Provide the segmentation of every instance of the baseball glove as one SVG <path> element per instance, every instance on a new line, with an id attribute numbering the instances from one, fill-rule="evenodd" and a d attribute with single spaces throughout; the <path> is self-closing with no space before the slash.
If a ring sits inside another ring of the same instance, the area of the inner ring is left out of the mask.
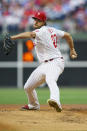
<path id="1" fill-rule="evenodd" d="M 5 55 L 9 55 L 11 52 L 15 44 L 12 40 L 9 34 L 10 33 L 6 33 L 5 35 L 4 33 L 3 40 L 3 51 Z"/>

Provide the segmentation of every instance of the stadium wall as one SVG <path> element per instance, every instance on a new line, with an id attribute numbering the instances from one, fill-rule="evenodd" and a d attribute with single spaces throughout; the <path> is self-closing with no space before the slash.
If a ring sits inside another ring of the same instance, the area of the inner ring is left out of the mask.
<path id="1" fill-rule="evenodd" d="M 24 63 L 22 60 L 23 46 L 21 47 L 21 41 L 20 44 L 17 43 L 13 52 L 8 56 L 6 56 L 1 53 L 0 54 L 0 87 L 17 87 L 22 88 L 24 84 L 33 70 L 38 66 L 38 62 L 36 60 L 36 63 Z M 74 61 L 70 59 L 69 63 L 68 60 L 65 65 L 65 69 L 63 73 L 60 77 L 58 81 L 58 84 L 62 86 L 87 86 L 87 54 L 86 48 L 87 50 L 87 41 L 82 40 L 76 41 L 78 40 L 74 41 L 76 50 L 78 54 L 78 56 L 77 60 L 74 60 Z"/>

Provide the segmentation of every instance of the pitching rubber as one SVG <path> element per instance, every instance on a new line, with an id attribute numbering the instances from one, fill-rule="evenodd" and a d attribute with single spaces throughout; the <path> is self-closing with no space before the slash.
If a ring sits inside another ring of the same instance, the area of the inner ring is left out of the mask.
<path id="1" fill-rule="evenodd" d="M 57 112 L 61 112 L 62 110 L 62 108 L 53 100 L 48 99 L 50 100 L 47 101 L 51 108 L 52 106 L 55 110 L 56 109 Z"/>

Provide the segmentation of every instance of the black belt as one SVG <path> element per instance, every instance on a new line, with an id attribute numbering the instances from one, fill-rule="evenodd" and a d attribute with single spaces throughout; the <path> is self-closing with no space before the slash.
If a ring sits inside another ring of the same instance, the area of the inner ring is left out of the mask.
<path id="1" fill-rule="evenodd" d="M 48 60 L 43 61 L 45 62 L 51 61 L 58 58 L 64 59 L 63 58 L 63 57 L 55 57 L 57 58 L 52 58 Z"/>

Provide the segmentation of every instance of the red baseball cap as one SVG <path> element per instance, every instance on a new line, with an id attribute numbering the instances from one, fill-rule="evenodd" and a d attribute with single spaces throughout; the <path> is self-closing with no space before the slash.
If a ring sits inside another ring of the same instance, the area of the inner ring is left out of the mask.
<path id="1" fill-rule="evenodd" d="M 40 11 L 36 11 L 38 12 L 35 12 L 34 16 L 31 18 L 36 19 L 34 18 L 38 19 L 42 21 L 46 21 L 47 17 L 46 19 L 46 15 L 45 12 Z"/>

